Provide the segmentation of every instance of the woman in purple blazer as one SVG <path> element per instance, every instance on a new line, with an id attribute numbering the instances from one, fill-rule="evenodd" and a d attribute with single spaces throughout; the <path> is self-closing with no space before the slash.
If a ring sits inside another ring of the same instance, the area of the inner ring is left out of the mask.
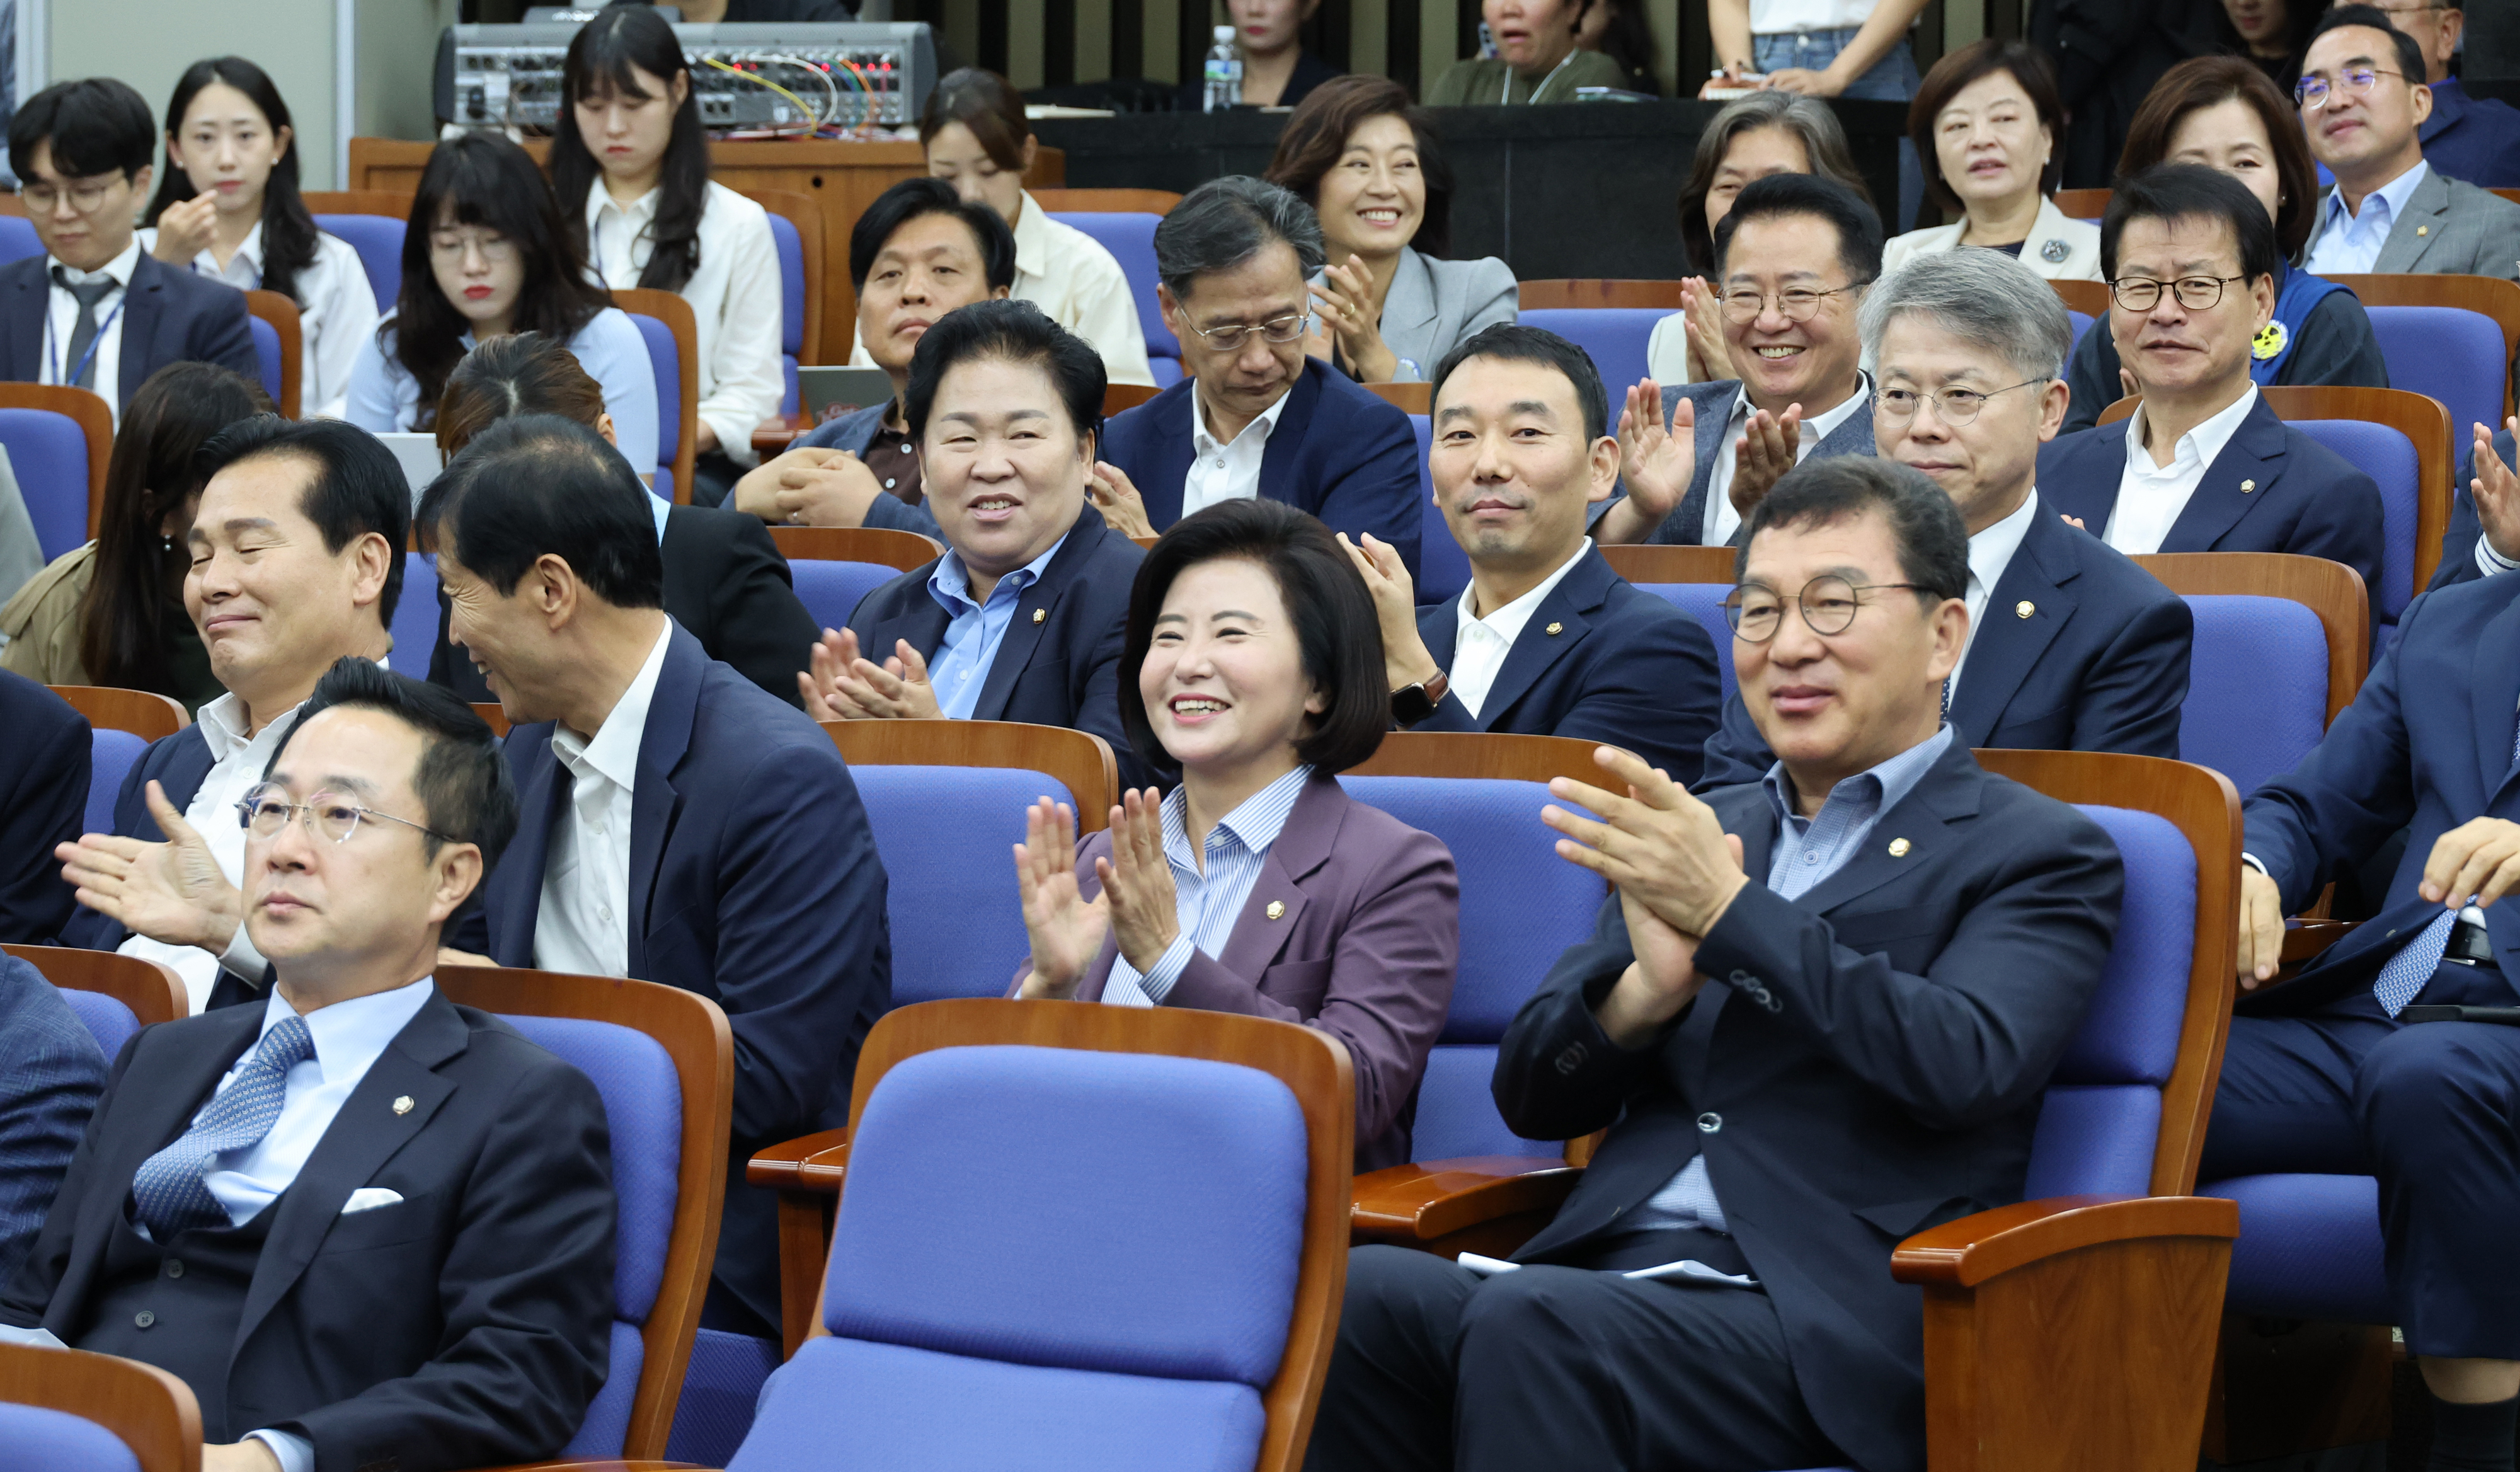
<path id="1" fill-rule="evenodd" d="M 1333 775 L 1372 755 L 1389 722 L 1382 650 L 1371 596 L 1329 533 L 1317 519 L 1272 500 L 1232 500 L 1178 522 L 1148 553 L 1132 587 L 1119 712 L 1133 743 L 1152 766 L 1180 768 L 1173 792 L 1129 791 L 1104 831 L 1078 845 L 1071 811 L 1036 804 L 1014 859 L 1032 951 L 1012 991 L 1021 997 L 1196 1007 L 1299 1022 L 1336 1036 L 1350 1052 L 1358 1092 L 1356 1170 L 1406 1163 L 1418 1085 L 1448 1010 L 1459 948 L 1459 887 L 1453 859 L 1442 842 L 1346 797 Z"/>

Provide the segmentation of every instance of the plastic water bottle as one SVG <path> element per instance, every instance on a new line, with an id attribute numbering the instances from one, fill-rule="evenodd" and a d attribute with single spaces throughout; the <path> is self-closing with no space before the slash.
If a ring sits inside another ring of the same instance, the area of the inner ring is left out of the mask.
<path id="1" fill-rule="evenodd" d="M 1213 30 L 1214 43 L 1207 55 L 1204 66 L 1205 84 L 1203 111 L 1211 113 L 1230 110 L 1240 104 L 1243 66 L 1236 39 L 1236 28 L 1231 25 L 1217 25 Z"/>

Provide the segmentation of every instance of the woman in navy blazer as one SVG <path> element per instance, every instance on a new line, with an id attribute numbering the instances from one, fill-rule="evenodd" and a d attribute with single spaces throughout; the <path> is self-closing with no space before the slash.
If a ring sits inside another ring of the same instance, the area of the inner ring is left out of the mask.
<path id="1" fill-rule="evenodd" d="M 1332 775 L 1372 754 L 1389 720 L 1383 656 L 1370 594 L 1328 530 L 1313 517 L 1258 499 L 1227 502 L 1181 521 L 1149 553 L 1131 594 L 1120 715 L 1147 759 L 1181 768 L 1182 781 L 1160 804 L 1153 789 L 1127 793 L 1108 829 L 1077 846 L 1072 812 L 1043 802 L 1028 811 L 1026 842 L 1015 850 L 1017 881 L 1032 950 L 1011 992 L 1019 997 L 1197 1007 L 1304 1023 L 1337 1037 L 1351 1057 L 1358 1095 L 1356 1167 L 1360 1172 L 1407 1162 L 1418 1086 L 1448 1009 L 1459 950 L 1459 887 L 1453 859 L 1442 842 L 1348 798 Z"/>

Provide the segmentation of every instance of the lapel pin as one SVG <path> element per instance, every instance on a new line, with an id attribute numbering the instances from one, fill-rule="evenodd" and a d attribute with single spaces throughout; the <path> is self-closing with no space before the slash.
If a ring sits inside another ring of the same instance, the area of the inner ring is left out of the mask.
<path id="1" fill-rule="evenodd" d="M 1563 629 L 1563 622 L 1553 621 L 1546 626 L 1545 633 L 1552 636 L 1559 635 Z"/>
<path id="2" fill-rule="evenodd" d="M 2418 225 L 2416 233 L 2419 238 L 2424 237 L 2428 235 L 2428 226 L 2422 225 Z"/>
<path id="3" fill-rule="evenodd" d="M 1911 850 L 1911 842 L 1903 837 L 1893 839 L 1888 846 L 1888 853 L 1894 857 L 1905 857 Z"/>
<path id="4" fill-rule="evenodd" d="M 2040 255 L 2049 263 L 2061 263 L 2067 259 L 2071 253 L 2071 248 L 2063 239 L 2051 239 L 2043 245 Z"/>
<path id="5" fill-rule="evenodd" d="M 1265 908 L 1265 914 L 1268 919 L 1273 921 L 1282 918 L 1286 910 L 1283 901 L 1271 900 Z"/>
<path id="6" fill-rule="evenodd" d="M 2024 620 L 2033 617 L 2036 612 L 2035 604 L 2028 600 L 2024 600 L 2017 603 L 2015 608 L 2016 618 Z"/>
<path id="7" fill-rule="evenodd" d="M 2242 481 L 2239 488 L 2243 494 L 2254 492 L 2255 483 L 2253 479 Z"/>
<path id="8" fill-rule="evenodd" d="M 1039 625 L 1046 621 L 1047 613 L 1045 608 L 1036 608 L 1033 612 L 1031 621 Z"/>
<path id="9" fill-rule="evenodd" d="M 415 1100 L 410 1095 L 398 1096 L 391 1104 L 392 1112 L 398 1116 L 410 1113 L 415 1106 Z"/>

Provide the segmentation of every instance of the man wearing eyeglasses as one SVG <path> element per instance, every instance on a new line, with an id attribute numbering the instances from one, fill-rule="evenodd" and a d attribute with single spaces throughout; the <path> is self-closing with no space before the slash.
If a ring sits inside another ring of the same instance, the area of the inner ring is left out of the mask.
<path id="1" fill-rule="evenodd" d="M 1422 503 L 1418 442 L 1407 415 L 1304 349 L 1312 311 L 1307 279 L 1322 268 L 1321 227 L 1311 206 L 1281 187 L 1237 174 L 1202 184 L 1166 214 L 1154 237 L 1163 320 L 1181 342 L 1186 381 L 1107 423 L 1094 488 L 1098 508 L 1123 530 L 1160 532 L 1182 517 L 1226 500 L 1263 496 L 1294 505 L 1355 540 L 1369 534 L 1397 548 L 1413 576 L 1418 572 Z"/>
<path id="2" fill-rule="evenodd" d="M 2488 189 L 2520 186 L 2520 110 L 2498 99 L 2471 97 L 2448 68 L 2459 50 L 2466 18 L 2461 4 L 2422 3 L 2418 0 L 2386 0 L 2374 7 L 2383 11 L 2392 26 L 2415 39 L 2425 61 L 2423 79 L 2431 95 L 2432 112 L 2418 130 L 2426 162 L 2443 173 Z"/>
<path id="3" fill-rule="evenodd" d="M 2393 27 L 2389 14 L 2373 4 L 2340 5 L 2323 16 L 2312 37 L 2296 91 L 2312 154 L 2337 180 L 2323 198 L 2303 264 L 2314 274 L 2389 273 L 2479 274 L 2520 281 L 2520 207 L 2429 164 L 2420 132 L 2435 109 L 2424 49 L 2414 37 Z"/>
<path id="4" fill-rule="evenodd" d="M 2123 553 L 2231 551 L 2279 552 L 2325 558 L 2356 569 L 2375 604 L 2381 592 L 2382 503 L 2372 479 L 2309 435 L 2278 420 L 2251 378 L 2252 345 L 2272 321 L 2277 254 L 2272 219 L 2245 184 L 2201 164 L 2165 163 L 2120 181 L 2102 224 L 2102 256 L 2114 300 L 2106 328 L 2142 400 L 2127 424 L 2098 426 L 2057 438 L 2039 453 L 2039 490 L 2050 507 Z"/>
<path id="5" fill-rule="evenodd" d="M 1967 631 L 1945 692 L 1947 719 L 1969 747 L 2093 751 L 2177 758 L 2181 710 L 2188 685 L 2193 618 L 2186 604 L 2124 556 L 2065 523 L 2048 502 L 2038 455 L 2061 424 L 2069 393 L 2061 373 L 2072 332 L 2063 306 L 2048 283 L 2002 253 L 1964 249 L 1917 257 L 1885 278 L 1868 295 L 1859 323 L 1877 376 L 1872 416 L 1879 455 L 1924 474 L 1950 496 L 1968 532 Z M 1707 744 L 1701 789 L 1756 780 L 1776 759 L 1744 694 L 1727 702 L 1721 730 Z"/>
<path id="6" fill-rule="evenodd" d="M 48 86 L 18 109 L 8 124 L 11 168 L 20 178 L 20 199 L 46 253 L 0 267 L 0 372 L 13 381 L 80 387 L 100 395 L 113 412 L 158 369 L 176 360 L 205 360 L 254 377 L 260 372 L 243 295 L 232 287 L 158 261 L 140 249 L 134 219 L 151 187 L 156 130 L 146 101 L 120 80 L 90 78 Z"/>

